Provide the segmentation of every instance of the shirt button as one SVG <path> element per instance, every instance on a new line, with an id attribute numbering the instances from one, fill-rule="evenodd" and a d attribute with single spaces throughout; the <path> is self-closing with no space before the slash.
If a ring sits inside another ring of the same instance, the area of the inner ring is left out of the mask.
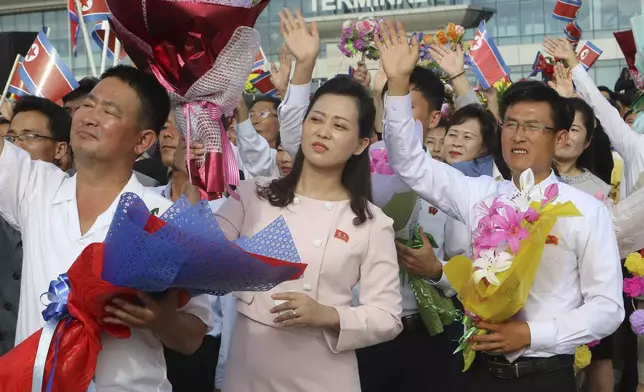
<path id="1" fill-rule="evenodd" d="M 312 290 L 312 286 L 309 284 L 303 284 L 303 289 L 306 291 L 310 291 Z"/>
<path id="2" fill-rule="evenodd" d="M 14 280 L 20 280 L 20 274 L 18 273 L 13 273 L 13 275 L 12 276 Z"/>
<path id="3" fill-rule="evenodd" d="M 331 211 L 333 208 L 333 204 L 329 202 L 328 202 L 324 204 L 324 209 L 327 211 Z"/>
<path id="4" fill-rule="evenodd" d="M 322 242 L 322 241 L 318 239 L 313 242 L 313 246 L 316 248 L 319 248 L 321 246 Z"/>
<path id="5" fill-rule="evenodd" d="M 12 308 L 10 303 L 4 303 L 3 308 L 7 311 L 11 311 L 11 307 Z"/>
<path id="6" fill-rule="evenodd" d="M 294 197 L 293 202 L 293 204 L 298 205 L 300 203 L 300 199 L 298 197 Z"/>

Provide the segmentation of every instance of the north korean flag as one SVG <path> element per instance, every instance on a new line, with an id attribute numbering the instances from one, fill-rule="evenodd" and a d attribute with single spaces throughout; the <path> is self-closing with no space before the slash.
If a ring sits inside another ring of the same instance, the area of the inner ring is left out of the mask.
<path id="1" fill-rule="evenodd" d="M 102 51 L 105 37 L 105 31 L 110 22 L 107 21 L 102 21 L 97 24 L 94 30 L 91 35 L 93 39 Z M 109 38 L 109 42 L 107 52 L 108 58 L 113 59 L 116 45 L 117 38 L 115 33 L 111 30 Z M 119 55 L 119 60 L 123 60 L 127 54 L 122 48 Z"/>
<path id="2" fill-rule="evenodd" d="M 577 15 L 582 4 L 582 0 L 558 0 L 555 6 L 552 14 L 553 18 L 564 21 L 570 22 L 576 19 Z"/>
<path id="3" fill-rule="evenodd" d="M 564 33 L 569 42 L 571 42 L 574 47 L 578 43 L 582 36 L 582 31 L 580 27 L 577 23 L 576 21 L 573 21 L 569 23 L 564 27 Z"/>
<path id="4" fill-rule="evenodd" d="M 597 60 L 603 52 L 602 50 L 593 44 L 589 41 L 586 42 L 579 51 L 577 57 L 580 62 L 587 71 Z"/>
<path id="5" fill-rule="evenodd" d="M 78 35 L 80 31 L 79 22 L 75 7 L 74 0 L 68 0 L 68 11 L 70 28 L 69 30 L 71 35 L 70 40 L 73 50 L 73 54 L 76 58 L 77 54 L 77 41 Z"/>
<path id="6" fill-rule="evenodd" d="M 20 71 L 20 76 L 30 93 L 36 96 L 43 97 L 51 100 L 57 102 L 64 96 L 79 86 L 72 73 L 55 49 L 45 34 L 41 31 L 25 56 Z"/>
<path id="7" fill-rule="evenodd" d="M 86 23 L 91 22 L 95 22 L 104 20 L 108 20 L 110 13 L 105 0 L 80 0 L 83 19 Z"/>
<path id="8" fill-rule="evenodd" d="M 270 72 L 262 72 L 255 78 L 251 82 L 256 89 L 265 95 L 273 96 L 277 94 L 277 91 L 274 86 L 270 79 Z"/>
<path id="9" fill-rule="evenodd" d="M 26 87 L 20 75 L 20 71 L 24 59 L 21 55 L 18 60 L 18 63 L 16 68 L 9 83 L 8 92 L 15 95 L 19 97 L 30 94 Z"/>
<path id="10" fill-rule="evenodd" d="M 262 70 L 263 66 L 268 62 L 264 53 L 261 47 L 261 45 L 257 54 L 256 59 L 253 65 L 252 71 L 254 72 L 260 70 Z"/>
<path id="11" fill-rule="evenodd" d="M 481 21 L 475 36 L 473 45 L 470 48 L 465 58 L 467 65 L 471 68 L 478 80 L 484 90 L 486 90 L 499 80 L 509 76 L 510 72 L 492 38 L 486 31 L 485 21 Z"/>
<path id="12" fill-rule="evenodd" d="M 355 68 L 351 66 L 349 66 L 348 73 L 349 76 L 353 76 L 355 73 Z"/>

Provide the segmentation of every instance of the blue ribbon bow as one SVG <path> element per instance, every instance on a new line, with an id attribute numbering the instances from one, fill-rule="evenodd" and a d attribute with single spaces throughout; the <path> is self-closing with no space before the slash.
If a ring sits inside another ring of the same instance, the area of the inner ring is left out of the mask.
<path id="1" fill-rule="evenodd" d="M 68 315 L 68 308 L 67 304 L 70 291 L 70 283 L 66 272 L 50 282 L 49 288 L 48 292 L 44 294 L 50 302 L 42 313 L 44 320 L 48 322 L 53 319 L 60 320 Z"/>

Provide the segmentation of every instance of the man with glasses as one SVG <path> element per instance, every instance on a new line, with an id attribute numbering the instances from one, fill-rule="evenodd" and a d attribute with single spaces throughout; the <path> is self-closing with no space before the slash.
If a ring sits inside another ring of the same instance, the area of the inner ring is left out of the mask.
<path id="1" fill-rule="evenodd" d="M 572 201 L 583 216 L 560 218 L 551 231 L 557 242 L 545 246 L 536 275 L 524 307 L 508 321 L 496 324 L 477 322 L 477 327 L 489 333 L 471 338 L 478 353 L 472 367 L 463 375 L 467 384 L 463 391 L 524 391 L 575 392 L 574 355 L 576 347 L 609 336 L 618 328 L 624 317 L 621 266 L 612 220 L 608 209 L 592 196 L 558 181 L 551 168 L 555 150 L 565 145 L 574 115 L 567 102 L 553 89 L 536 80 L 513 84 L 504 95 L 500 111 L 502 122 L 500 149 L 512 175 L 512 181 L 498 182 L 487 176 L 472 178 L 449 166 L 434 160 L 424 152 L 415 137 L 416 124 L 412 117 L 409 77 L 418 60 L 418 43 L 409 44 L 407 39 L 396 39 L 406 35 L 400 23 L 396 28 L 389 22 L 376 42 L 389 85 L 388 95 L 385 99 L 385 115 L 384 136 L 391 166 L 396 174 L 421 197 L 447 214 L 467 225 L 471 231 L 479 226 L 481 217 L 477 212 L 497 196 L 502 202 L 522 205 L 519 200 L 540 200 L 547 186 L 557 184 L 559 191 L 557 202 Z M 528 168 L 534 173 L 534 186 L 529 189 L 520 189 L 520 177 Z M 437 281 L 442 277 L 442 265 L 436 261 L 436 272 L 428 278 Z"/>
<path id="2" fill-rule="evenodd" d="M 4 139 L 20 147 L 29 153 L 32 159 L 53 163 L 60 167 L 61 160 L 67 153 L 70 135 L 71 119 L 64 109 L 46 99 L 29 96 L 25 96 L 18 101 L 13 110 L 13 118 L 8 124 L 8 130 Z M 13 227 L 4 219 L 0 217 L 0 356 L 13 349 L 16 329 L 19 302 L 22 267 L 22 244 L 20 232 Z"/>
<path id="3" fill-rule="evenodd" d="M 281 101 L 276 98 L 266 96 L 255 99 L 250 106 L 250 111 L 243 96 L 241 99 L 235 112 L 237 144 L 238 151 L 245 170 L 253 176 L 263 176 L 275 178 L 279 177 L 279 171 L 276 160 L 280 125 L 277 115 L 277 109 Z"/>
<path id="4" fill-rule="evenodd" d="M 13 116 L 5 139 L 21 148 L 29 153 L 32 159 L 53 163 L 60 167 L 60 161 L 67 153 L 69 146 L 71 119 L 70 115 L 62 108 L 49 100 L 32 96 L 25 96 L 16 102 L 13 112 Z"/>

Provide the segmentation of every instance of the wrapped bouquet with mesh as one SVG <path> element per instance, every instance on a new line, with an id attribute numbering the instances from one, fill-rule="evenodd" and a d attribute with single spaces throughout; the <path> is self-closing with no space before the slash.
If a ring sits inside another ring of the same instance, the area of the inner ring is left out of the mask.
<path id="1" fill-rule="evenodd" d="M 220 197 L 223 192 L 231 190 L 230 186 L 238 185 L 239 173 L 233 151 L 221 121 L 223 115 L 231 115 L 243 91 L 260 46 L 260 37 L 258 32 L 252 28 L 263 9 L 267 6 L 269 0 L 106 0 L 110 9 L 113 28 L 128 54 L 138 68 L 151 71 L 170 93 L 176 122 L 187 143 L 198 141 L 204 144 L 206 151 L 205 157 L 187 162 L 192 182 L 203 190 L 211 200 Z"/>
<path id="2" fill-rule="evenodd" d="M 160 217 L 156 217 L 135 194 L 125 193 L 120 199 L 116 213 L 104 242 L 91 244 L 83 251 L 67 272 L 52 281 L 48 290 L 42 296 L 50 302 L 43 312 L 45 327 L 31 336 L 0 359 L 0 391 L 22 392 L 35 391 L 64 392 L 86 392 L 93 378 L 101 346 L 101 334 L 106 333 L 118 338 L 129 338 L 131 333 L 128 327 L 102 323 L 106 305 L 116 296 L 129 300 L 136 300 L 138 291 L 147 292 L 158 298 L 170 289 L 180 289 L 179 306 L 184 306 L 192 296 L 209 293 L 221 295 L 234 291 L 258 291 L 269 290 L 281 282 L 299 278 L 307 266 L 301 262 L 285 221 L 280 217 L 252 237 L 241 237 L 233 242 L 226 239 L 206 201 L 191 206 L 185 197 L 179 200 Z"/>

